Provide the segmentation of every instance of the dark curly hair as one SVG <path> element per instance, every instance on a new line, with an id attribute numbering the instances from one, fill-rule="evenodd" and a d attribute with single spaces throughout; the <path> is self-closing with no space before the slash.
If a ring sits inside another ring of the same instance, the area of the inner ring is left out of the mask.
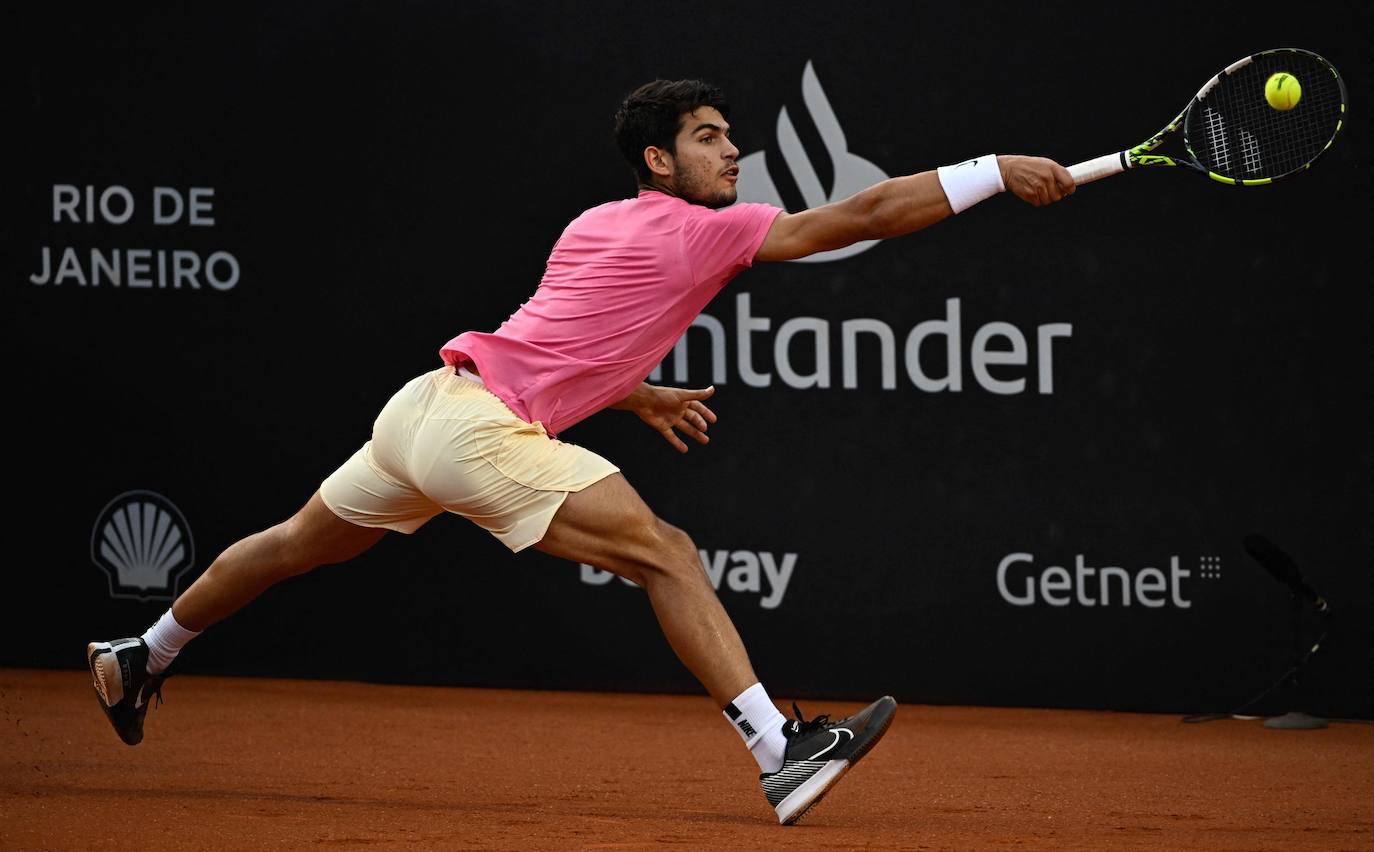
<path id="1" fill-rule="evenodd" d="M 675 138 L 680 128 L 682 116 L 702 106 L 714 107 L 727 119 L 729 115 L 729 107 L 720 88 L 699 80 L 682 80 L 672 81 L 660 79 L 640 86 L 628 95 L 617 110 L 614 117 L 614 133 L 617 145 L 634 171 L 637 181 L 648 184 L 653 176 L 644 159 L 643 152 L 647 147 L 654 146 L 675 154 Z"/>

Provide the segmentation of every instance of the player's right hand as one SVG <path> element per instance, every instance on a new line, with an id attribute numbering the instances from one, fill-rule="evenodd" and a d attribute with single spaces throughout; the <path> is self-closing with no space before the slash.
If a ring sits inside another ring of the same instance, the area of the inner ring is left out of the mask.
<path id="1" fill-rule="evenodd" d="M 1061 200 L 1074 192 L 1077 186 L 1066 168 L 1047 158 L 1016 155 L 998 155 L 997 160 L 1006 189 L 1024 201 L 1038 207 L 1047 205 Z"/>

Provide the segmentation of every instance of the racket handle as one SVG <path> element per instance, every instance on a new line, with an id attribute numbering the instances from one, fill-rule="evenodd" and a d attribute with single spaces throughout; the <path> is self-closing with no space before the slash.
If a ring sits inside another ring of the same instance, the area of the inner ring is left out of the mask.
<path id="1" fill-rule="evenodd" d="M 1081 185 L 1120 173 L 1126 169 L 1126 162 L 1123 153 L 1117 153 L 1100 157 L 1070 166 L 1068 170 L 1077 185 Z"/>

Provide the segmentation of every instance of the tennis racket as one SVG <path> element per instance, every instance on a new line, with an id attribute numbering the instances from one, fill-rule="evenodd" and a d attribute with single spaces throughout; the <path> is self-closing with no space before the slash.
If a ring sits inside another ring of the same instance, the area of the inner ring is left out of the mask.
<path id="1" fill-rule="evenodd" d="M 1211 78 L 1173 120 L 1148 140 L 1132 148 L 1073 165 L 1067 170 L 1079 185 L 1143 166 L 1180 166 L 1234 187 L 1264 185 L 1305 171 L 1333 143 L 1345 116 L 1347 102 L 1344 83 L 1334 67 L 1319 55 L 1302 49 L 1286 48 L 1261 52 L 1241 59 Z M 1283 111 L 1270 105 L 1265 86 L 1274 74 L 1289 74 L 1301 85 L 1301 95 L 1292 107 Z M 1167 156 L 1151 153 L 1181 129 L 1186 157 Z"/>

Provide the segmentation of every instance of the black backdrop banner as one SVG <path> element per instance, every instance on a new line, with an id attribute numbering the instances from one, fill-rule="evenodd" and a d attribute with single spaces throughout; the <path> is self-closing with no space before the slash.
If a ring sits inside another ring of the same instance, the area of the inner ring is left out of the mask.
<path id="1" fill-rule="evenodd" d="M 22 153 L 6 162 L 4 287 L 13 492 L 0 665 L 76 667 L 86 641 L 139 633 L 233 540 L 287 518 L 366 438 L 379 407 L 458 331 L 494 329 L 532 292 L 560 229 L 583 209 L 634 192 L 610 135 L 610 115 L 625 92 L 653 77 L 703 77 L 729 92 L 745 197 L 801 210 L 892 177 L 996 151 L 1045 155 L 1067 164 L 1131 145 L 1169 119 L 1207 77 L 1249 52 L 1293 45 L 1322 53 L 1345 75 L 1352 104 L 1346 129 L 1310 174 L 1270 187 L 1236 190 L 1172 169 L 1118 175 L 1045 210 L 999 196 L 925 232 L 801 262 L 757 265 L 725 288 L 658 371 L 664 384 L 717 387 L 712 443 L 680 457 L 629 414 L 605 411 L 562 435 L 613 459 L 659 515 L 689 531 L 773 694 L 866 698 L 887 691 L 908 702 L 1226 712 L 1274 682 L 1325 624 L 1243 551 L 1244 536 L 1259 532 L 1286 550 L 1330 603 L 1333 634 L 1295 687 L 1269 696 L 1256 710 L 1374 717 L 1368 662 L 1374 641 L 1371 239 L 1367 44 L 1335 7 L 1306 7 L 1302 20 L 1207 27 L 1161 10 L 1142 20 L 1104 5 L 704 4 L 651 15 L 639 4 L 305 3 L 11 13 L 21 70 L 9 131 Z M 187 672 L 494 686 L 700 692 L 670 651 L 640 590 L 599 572 L 530 551 L 515 557 L 470 523 L 442 516 L 412 536 L 391 535 L 365 556 L 282 584 L 187 647 Z"/>

